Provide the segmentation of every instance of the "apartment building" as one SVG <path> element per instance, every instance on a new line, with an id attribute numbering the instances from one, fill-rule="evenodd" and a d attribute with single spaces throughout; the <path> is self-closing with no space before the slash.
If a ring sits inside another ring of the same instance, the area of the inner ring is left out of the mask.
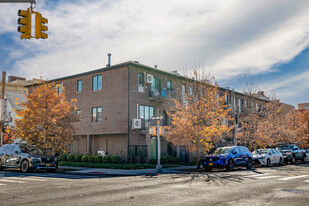
<path id="1" fill-rule="evenodd" d="M 75 98 L 78 100 L 77 105 L 77 114 L 81 115 L 81 121 L 76 124 L 77 132 L 72 147 L 72 152 L 77 153 L 95 153 L 102 151 L 112 154 L 117 153 L 132 159 L 133 162 L 145 162 L 151 159 L 156 159 L 157 153 L 157 140 L 149 135 L 149 127 L 156 124 L 151 117 L 161 115 L 165 119 L 160 123 L 163 125 L 170 125 L 170 120 L 166 113 L 171 104 L 171 98 L 181 98 L 185 93 L 191 91 L 188 82 L 193 80 L 180 75 L 176 72 L 167 72 L 154 67 L 147 66 L 135 61 L 130 61 L 100 69 L 52 80 L 59 86 L 61 93 L 61 86 L 65 86 L 65 91 L 68 99 Z M 254 101 L 247 98 L 245 94 L 222 88 L 219 89 L 223 92 L 228 91 L 228 94 L 225 103 L 231 105 L 232 111 L 231 115 L 234 115 L 236 123 L 238 126 L 239 114 L 248 107 L 253 107 L 257 110 L 264 103 L 270 100 L 259 98 L 254 98 Z M 183 160 L 188 160 L 189 155 L 183 146 L 176 146 L 164 140 L 164 136 L 161 141 L 161 148 L 162 154 L 169 154 L 179 157 Z M 237 128 L 233 132 L 232 137 L 225 137 L 219 144 L 226 145 L 235 144 Z"/>

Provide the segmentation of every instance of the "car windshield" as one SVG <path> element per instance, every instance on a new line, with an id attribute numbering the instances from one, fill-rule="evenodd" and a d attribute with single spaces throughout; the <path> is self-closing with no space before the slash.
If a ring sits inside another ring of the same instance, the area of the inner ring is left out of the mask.
<path id="1" fill-rule="evenodd" d="M 257 150 L 253 152 L 253 155 L 258 155 L 267 154 L 268 152 L 268 150 Z"/>
<path id="2" fill-rule="evenodd" d="M 293 149 L 293 146 L 289 145 L 286 145 L 282 146 L 278 146 L 277 149 L 280 150 L 284 150 Z"/>
<path id="3" fill-rule="evenodd" d="M 43 152 L 38 148 L 34 146 L 19 146 L 21 150 L 23 153 L 34 154 L 43 154 Z"/>
<path id="4" fill-rule="evenodd" d="M 231 151 L 234 149 L 231 147 L 220 147 L 222 148 L 217 148 L 213 154 L 218 154 L 218 155 L 222 154 L 226 154 L 231 153 Z"/>

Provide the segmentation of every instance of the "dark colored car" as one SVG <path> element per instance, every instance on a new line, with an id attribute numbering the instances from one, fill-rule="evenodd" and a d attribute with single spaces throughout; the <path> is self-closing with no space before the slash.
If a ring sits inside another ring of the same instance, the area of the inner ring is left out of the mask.
<path id="1" fill-rule="evenodd" d="M 297 161 L 295 160 L 301 160 L 303 164 L 304 163 L 306 162 L 306 151 L 303 149 L 301 149 L 297 146 L 293 144 L 279 144 L 276 149 L 282 154 L 284 161 L 287 164 L 289 162 L 293 164 Z"/>
<path id="2" fill-rule="evenodd" d="M 36 147 L 31 145 L 21 144 L 6 144 L 0 148 L 0 169 L 7 168 L 20 168 L 22 172 L 27 172 L 31 170 L 48 170 L 54 172 L 58 167 L 58 157 L 44 154 L 40 149 Z"/>
<path id="3" fill-rule="evenodd" d="M 211 171 L 213 167 L 214 168 L 225 168 L 230 171 L 234 170 L 234 166 L 245 166 L 248 168 L 246 169 L 251 169 L 253 164 L 253 159 L 252 155 L 246 147 L 240 146 L 232 146 L 230 147 L 220 147 L 216 149 L 213 153 L 213 154 L 205 156 L 203 165 L 206 172 L 207 171 Z"/>

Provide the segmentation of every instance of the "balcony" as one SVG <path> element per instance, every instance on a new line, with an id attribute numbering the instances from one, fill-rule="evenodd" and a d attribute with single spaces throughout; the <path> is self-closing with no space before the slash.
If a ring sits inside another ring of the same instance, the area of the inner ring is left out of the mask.
<path id="1" fill-rule="evenodd" d="M 175 98 L 175 92 L 172 90 L 161 89 L 161 90 L 155 88 L 154 90 L 153 88 L 149 90 L 149 93 L 148 100 L 153 101 L 161 102 L 171 100 L 171 98 Z"/>

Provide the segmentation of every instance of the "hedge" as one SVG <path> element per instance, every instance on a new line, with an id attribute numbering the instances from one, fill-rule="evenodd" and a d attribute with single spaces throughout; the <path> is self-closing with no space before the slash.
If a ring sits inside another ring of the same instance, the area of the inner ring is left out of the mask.
<path id="1" fill-rule="evenodd" d="M 67 161 L 67 154 L 61 154 L 60 157 L 60 161 Z"/>
<path id="2" fill-rule="evenodd" d="M 74 161 L 74 159 L 75 155 L 73 154 L 68 154 L 67 156 L 67 160 L 70 161 Z"/>
<path id="3" fill-rule="evenodd" d="M 82 160 L 82 156 L 84 155 L 80 154 L 75 154 L 74 157 L 74 161 L 77 162 L 81 162 Z"/>

